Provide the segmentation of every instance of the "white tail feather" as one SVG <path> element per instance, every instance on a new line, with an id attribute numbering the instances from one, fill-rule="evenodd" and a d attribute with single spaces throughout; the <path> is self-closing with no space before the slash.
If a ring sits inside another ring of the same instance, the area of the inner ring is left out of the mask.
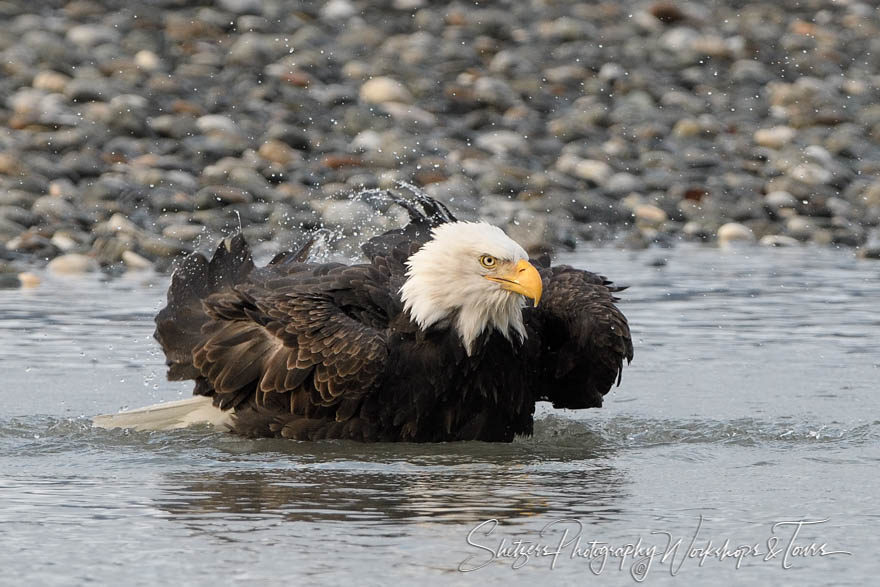
<path id="1" fill-rule="evenodd" d="M 196 396 L 188 399 L 157 404 L 125 412 L 96 416 L 93 420 L 93 426 L 106 429 L 121 428 L 128 428 L 140 431 L 154 431 L 178 429 L 200 424 L 210 424 L 219 429 L 230 430 L 231 426 L 232 410 L 223 411 L 214 406 L 210 397 Z"/>

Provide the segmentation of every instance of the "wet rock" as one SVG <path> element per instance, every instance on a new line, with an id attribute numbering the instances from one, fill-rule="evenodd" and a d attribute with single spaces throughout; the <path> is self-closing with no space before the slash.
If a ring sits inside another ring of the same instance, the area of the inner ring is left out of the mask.
<path id="1" fill-rule="evenodd" d="M 668 220 L 667 213 L 657 206 L 646 204 L 641 204 L 636 206 L 633 212 L 637 225 L 649 227 L 658 227 Z"/>
<path id="2" fill-rule="evenodd" d="M 622 196 L 632 192 L 644 190 L 644 183 L 640 178 L 630 173 L 624 172 L 620 172 L 614 174 L 606 180 L 602 187 L 606 194 L 613 196 Z"/>
<path id="3" fill-rule="evenodd" d="M 249 14 L 256 15 L 263 15 L 263 2 L 260 0 L 218 0 L 217 5 L 224 10 L 239 15 Z"/>
<path id="4" fill-rule="evenodd" d="M 72 43 L 86 49 L 94 47 L 101 44 L 118 42 L 120 37 L 119 33 L 116 29 L 106 26 L 95 24 L 84 24 L 75 26 L 68 30 L 66 37 Z"/>
<path id="5" fill-rule="evenodd" d="M 134 56 L 134 62 L 137 67 L 148 72 L 154 72 L 164 69 L 165 66 L 161 58 L 155 53 L 149 50 L 139 50 Z"/>
<path id="6" fill-rule="evenodd" d="M 680 7 L 676 3 L 662 1 L 653 3 L 648 9 L 648 12 L 659 21 L 668 25 L 684 21 L 687 17 Z"/>
<path id="7" fill-rule="evenodd" d="M 25 167 L 19 158 L 14 153 L 6 153 L 0 152 L 0 175 L 15 176 L 23 175 L 25 171 Z"/>
<path id="8" fill-rule="evenodd" d="M 696 120 L 692 118 L 687 118 L 677 121 L 673 129 L 673 134 L 680 137 L 694 137 L 699 136 L 702 132 L 702 125 Z"/>
<path id="9" fill-rule="evenodd" d="M 557 160 L 556 167 L 561 171 L 582 179 L 588 180 L 598 185 L 605 183 L 611 176 L 613 172 L 611 166 L 603 161 L 586 159 L 582 159 L 572 155 L 565 154 Z"/>
<path id="10" fill-rule="evenodd" d="M 12 268 L 0 263 L 0 290 L 7 289 L 16 289 L 21 287 L 21 282 L 17 273 Z"/>
<path id="11" fill-rule="evenodd" d="M 5 247 L 7 250 L 31 254 L 42 259 L 46 259 L 56 257 L 59 251 L 48 239 L 37 232 L 29 230 L 6 242 Z"/>
<path id="12" fill-rule="evenodd" d="M 101 102 L 109 100 L 114 93 L 109 84 L 105 81 L 101 79 L 96 79 L 74 78 L 65 86 L 64 93 L 71 102 L 79 103 L 90 102 Z"/>
<path id="13" fill-rule="evenodd" d="M 168 258 L 187 254 L 192 251 L 179 240 L 163 236 L 147 235 L 138 236 L 137 242 L 141 252 L 152 257 Z"/>
<path id="14" fill-rule="evenodd" d="M 74 205 L 59 197 L 49 196 L 44 196 L 37 199 L 33 204 L 31 208 L 31 212 L 36 215 L 45 219 L 54 219 L 67 220 L 72 219 L 77 215 L 77 211 Z"/>
<path id="15" fill-rule="evenodd" d="M 290 125 L 283 124 L 272 126 L 266 133 L 265 140 L 278 140 L 299 151 L 306 151 L 310 150 L 311 146 L 309 135 L 305 131 Z"/>
<path id="16" fill-rule="evenodd" d="M 833 178 L 833 174 L 829 170 L 825 169 L 819 165 L 811 163 L 805 163 L 793 167 L 789 170 L 788 175 L 797 180 L 810 185 L 828 184 Z"/>
<path id="17" fill-rule="evenodd" d="M 380 104 L 386 102 L 396 102 L 411 103 L 413 100 L 413 96 L 403 84 L 393 78 L 385 77 L 377 77 L 368 80 L 361 86 L 359 94 L 361 100 L 366 103 L 373 104 Z"/>
<path id="18" fill-rule="evenodd" d="M 880 259 L 880 231 L 875 230 L 864 245 L 858 249 L 857 254 L 859 258 L 868 259 Z"/>
<path id="19" fill-rule="evenodd" d="M 88 254 L 96 260 L 101 267 L 114 267 L 120 263 L 124 252 L 136 246 L 136 241 L 132 236 L 121 233 L 117 235 L 105 236 L 98 236 L 94 241 Z"/>
<path id="20" fill-rule="evenodd" d="M 397 102 L 386 102 L 381 105 L 383 110 L 391 115 L 397 122 L 416 128 L 421 128 L 426 129 L 437 125 L 437 118 L 434 114 L 410 104 L 406 104 Z"/>
<path id="21" fill-rule="evenodd" d="M 353 4 L 347 0 L 330 0 L 326 2 L 321 10 L 321 16 L 326 19 L 331 20 L 344 20 L 349 18 L 358 13 L 358 9 Z"/>
<path id="22" fill-rule="evenodd" d="M 234 204 L 245 204 L 251 202 L 253 199 L 250 193 L 239 188 L 223 185 L 212 185 L 201 189 L 195 194 L 194 201 L 196 209 L 203 209 L 216 208 Z"/>
<path id="23" fill-rule="evenodd" d="M 519 101 L 519 97 L 507 83 L 499 79 L 488 77 L 481 77 L 476 80 L 473 86 L 473 98 L 479 102 L 502 109 L 509 108 Z"/>
<path id="24" fill-rule="evenodd" d="M 518 154 L 523 155 L 528 154 L 529 150 L 527 141 L 523 136 L 515 132 L 503 130 L 482 134 L 476 138 L 476 145 L 481 148 L 498 155 Z"/>
<path id="25" fill-rule="evenodd" d="M 756 130 L 754 134 L 754 141 L 758 145 L 774 149 L 780 149 L 790 143 L 796 135 L 796 131 L 790 127 L 784 126 L 777 126 L 772 128 Z"/>
<path id="26" fill-rule="evenodd" d="M 69 252 L 76 248 L 81 244 L 81 240 L 78 239 L 63 231 L 59 231 L 53 234 L 49 242 L 61 252 Z"/>
<path id="27" fill-rule="evenodd" d="M 691 240 L 707 241 L 712 237 L 717 234 L 717 226 L 709 226 L 705 223 L 692 220 L 684 224 L 681 229 L 681 234 Z"/>
<path id="28" fill-rule="evenodd" d="M 71 79 L 70 77 L 62 73 L 54 71 L 41 71 L 35 75 L 32 84 L 33 88 L 53 93 L 64 93 L 67 86 Z"/>
<path id="29" fill-rule="evenodd" d="M 791 193 L 784 191 L 775 191 L 769 193 L 764 196 L 764 203 L 768 206 L 774 209 L 785 208 L 796 208 L 798 204 L 797 200 Z"/>
<path id="30" fill-rule="evenodd" d="M 22 288 L 36 288 L 41 284 L 41 280 L 39 276 L 34 273 L 30 272 L 23 272 L 16 275 L 19 281 Z"/>
<path id="31" fill-rule="evenodd" d="M 786 220 L 786 230 L 790 236 L 798 240 L 808 240 L 813 237 L 817 227 L 811 219 L 801 216 L 792 216 Z"/>
<path id="32" fill-rule="evenodd" d="M 597 34 L 595 28 L 587 21 L 566 16 L 563 16 L 551 21 L 542 21 L 538 23 L 537 31 L 540 36 L 546 39 L 557 42 L 570 41 L 577 41 L 593 37 Z"/>
<path id="33" fill-rule="evenodd" d="M 48 263 L 47 268 L 50 272 L 61 275 L 78 275 L 96 271 L 99 269 L 98 263 L 94 258 L 81 254 L 71 253 L 56 257 Z"/>
<path id="34" fill-rule="evenodd" d="M 815 77 L 803 76 L 792 83 L 778 82 L 771 82 L 767 85 L 770 103 L 779 115 L 786 117 L 791 125 L 797 128 L 802 128 L 822 124 L 838 124 L 850 119 L 850 115 L 844 105 L 844 101 L 837 95 L 837 91 L 826 81 Z"/>
<path id="35" fill-rule="evenodd" d="M 717 237 L 718 241 L 721 246 L 728 246 L 740 242 L 755 242 L 755 236 L 751 229 L 744 225 L 739 223 L 726 223 L 719 227 L 717 233 Z"/>
<path id="36" fill-rule="evenodd" d="M 104 236 L 113 236 L 119 234 L 130 235 L 128 236 L 136 235 L 142 232 L 140 228 L 125 216 L 119 213 L 114 213 L 107 221 L 95 224 L 92 229 L 93 234 Z"/>
<path id="37" fill-rule="evenodd" d="M 242 35 L 234 42 L 226 56 L 227 63 L 248 66 L 258 66 L 269 62 L 278 57 L 280 53 L 284 52 L 284 45 L 274 42 L 277 37 L 251 32 L 247 32 Z"/>
<path id="38" fill-rule="evenodd" d="M 823 228 L 817 228 L 812 231 L 811 239 L 815 243 L 824 246 L 832 244 L 834 241 L 834 233 L 830 230 Z"/>
<path id="39" fill-rule="evenodd" d="M 193 224 L 173 224 L 165 227 L 162 232 L 163 236 L 183 242 L 190 242 L 195 240 L 201 236 L 206 234 L 206 230 L 203 225 Z"/>
<path id="40" fill-rule="evenodd" d="M 237 124 L 229 117 L 220 115 L 205 115 L 197 119 L 196 123 L 197 129 L 203 133 L 210 133 L 214 132 L 225 133 L 232 135 L 236 135 L 240 134 L 240 130 Z"/>
<path id="41" fill-rule="evenodd" d="M 672 29 L 662 35 L 658 40 L 660 47 L 672 53 L 683 56 L 688 54 L 693 51 L 694 45 L 700 37 L 699 33 L 690 27 L 680 26 Z"/>
<path id="42" fill-rule="evenodd" d="M 858 254 L 859 258 L 866 259 L 880 259 L 880 246 L 876 246 L 872 247 L 866 247 L 859 249 Z"/>
<path id="43" fill-rule="evenodd" d="M 302 159 L 300 152 L 291 147 L 287 144 L 279 140 L 269 140 L 261 145 L 257 153 L 265 159 L 279 164 L 283 166 L 287 166 Z"/>
<path id="44" fill-rule="evenodd" d="M 800 244 L 798 240 L 792 237 L 784 235 L 764 235 L 759 241 L 760 245 L 772 247 L 787 247 L 796 246 Z"/>
<path id="45" fill-rule="evenodd" d="M 191 136 L 199 130 L 195 120 L 189 116 L 182 116 L 167 114 L 154 117 L 147 118 L 146 123 L 151 130 L 160 136 L 175 138 L 181 138 L 187 136 Z"/>
<path id="46" fill-rule="evenodd" d="M 4 219 L 13 222 L 22 227 L 30 227 L 40 223 L 40 216 L 29 210 L 22 207 L 6 205 L 0 205 L 0 219 Z"/>
<path id="47" fill-rule="evenodd" d="M 22 234 L 26 229 L 24 226 L 6 218 L 0 217 L 0 242 L 8 241 Z"/>
<path id="48" fill-rule="evenodd" d="M 146 270 L 152 268 L 152 264 L 149 260 L 138 254 L 132 251 L 124 251 L 121 255 L 121 259 L 128 269 L 133 270 Z"/>

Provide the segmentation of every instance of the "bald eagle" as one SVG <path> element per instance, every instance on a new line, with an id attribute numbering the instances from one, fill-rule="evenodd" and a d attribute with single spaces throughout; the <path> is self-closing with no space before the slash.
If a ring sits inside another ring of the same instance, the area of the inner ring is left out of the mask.
<path id="1" fill-rule="evenodd" d="M 279 254 L 265 267 L 256 267 L 242 235 L 224 240 L 210 260 L 199 254 L 190 255 L 174 273 L 165 306 L 157 315 L 155 336 L 166 354 L 169 380 L 194 380 L 196 398 L 95 419 L 96 425 L 106 427 L 168 428 L 207 420 L 248 437 L 282 437 L 303 440 L 330 439 L 427 442 L 464 440 L 505 441 L 532 433 L 535 402 L 548 400 L 557 408 L 598 408 L 615 381 L 619 386 L 623 363 L 632 359 L 633 349 L 627 321 L 615 305 L 617 288 L 601 276 L 568 266 L 529 261 L 526 251 L 500 229 L 483 222 L 459 222 L 444 205 L 422 194 L 411 198 L 391 196 L 409 212 L 409 225 L 370 239 L 362 247 L 368 262 L 351 265 L 307 262 L 312 241 L 296 252 Z"/>

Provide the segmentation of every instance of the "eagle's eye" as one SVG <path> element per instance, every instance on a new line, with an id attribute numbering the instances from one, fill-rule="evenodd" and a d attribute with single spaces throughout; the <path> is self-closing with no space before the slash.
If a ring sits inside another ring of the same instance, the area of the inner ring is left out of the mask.
<path id="1" fill-rule="evenodd" d="M 479 260 L 482 266 L 488 269 L 493 269 L 497 264 L 497 259 L 490 255 L 482 255 Z"/>

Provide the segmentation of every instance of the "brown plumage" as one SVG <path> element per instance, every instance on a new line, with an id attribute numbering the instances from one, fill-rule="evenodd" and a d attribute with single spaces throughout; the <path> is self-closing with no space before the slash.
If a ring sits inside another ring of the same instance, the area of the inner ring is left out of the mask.
<path id="1" fill-rule="evenodd" d="M 468 350 L 453 327 L 455 315 L 420 328 L 404 308 L 400 290 L 407 278 L 407 259 L 431 239 L 431 228 L 456 221 L 443 205 L 420 194 L 413 200 L 394 199 L 410 212 L 411 224 L 368 241 L 363 248 L 369 262 L 353 265 L 308 263 L 308 244 L 296 253 L 282 253 L 264 268 L 255 267 L 245 240 L 240 234 L 221 243 L 210 262 L 198 253 L 187 258 L 172 278 L 167 304 L 156 317 L 156 336 L 167 356 L 169 380 L 194 379 L 196 395 L 210 396 L 217 408 L 234 411 L 232 430 L 247 436 L 279 436 L 303 440 L 347 438 L 365 441 L 433 441 L 466 440 L 511 441 L 516 434 L 531 434 L 535 401 L 547 400 L 560 409 L 601 407 L 604 394 L 619 380 L 624 360 L 631 360 L 633 350 L 626 318 L 615 306 L 617 289 L 601 276 L 566 266 L 539 268 L 544 293 L 538 308 L 523 308 L 524 341 L 487 327 Z"/>

